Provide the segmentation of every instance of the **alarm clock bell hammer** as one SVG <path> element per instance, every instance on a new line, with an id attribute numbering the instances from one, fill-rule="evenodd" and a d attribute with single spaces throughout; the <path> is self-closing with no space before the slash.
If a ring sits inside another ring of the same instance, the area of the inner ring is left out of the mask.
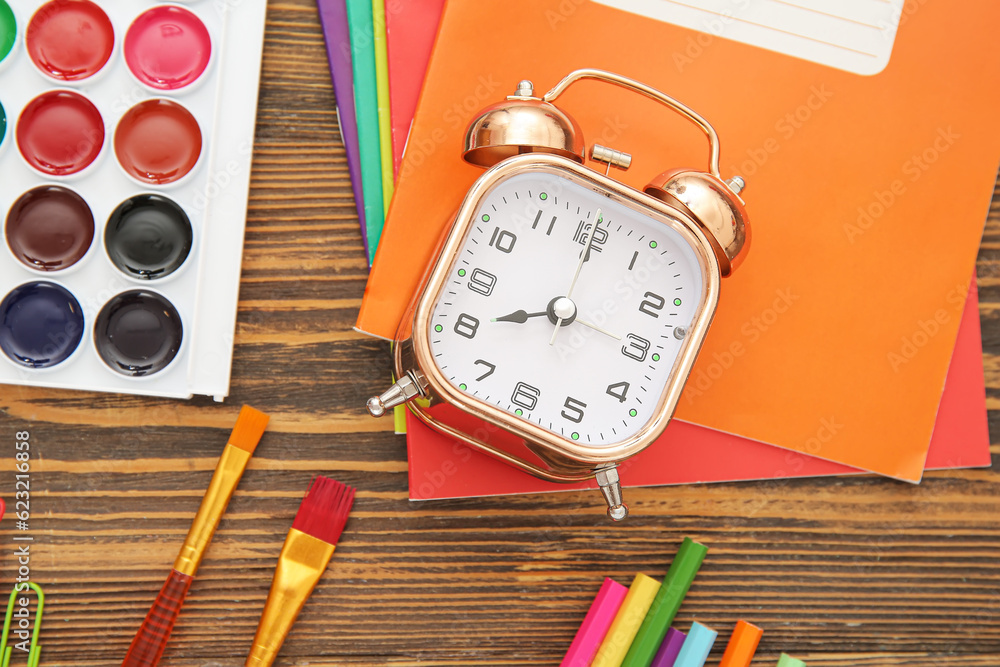
<path id="1" fill-rule="evenodd" d="M 744 260 L 750 243 L 750 227 L 740 194 L 746 183 L 738 175 L 723 181 L 719 169 L 720 147 L 716 130 L 699 114 L 664 93 L 630 78 L 594 68 L 572 72 L 542 97 L 535 97 L 531 81 L 520 81 L 514 94 L 480 112 L 465 132 L 463 159 L 488 170 L 469 188 L 391 345 L 396 383 L 366 404 L 372 416 L 381 416 L 401 403 L 434 430 L 545 480 L 567 483 L 596 478 L 613 521 L 626 518 L 618 466 L 654 442 L 667 426 L 709 327 L 718 301 L 721 277 L 730 275 Z M 587 147 L 577 121 L 553 103 L 571 84 L 587 79 L 619 86 L 661 103 L 699 127 L 709 140 L 709 171 L 675 167 L 658 175 L 640 191 L 611 178 L 611 168 L 629 169 L 633 160 L 627 152 L 596 144 L 589 151 L 590 160 L 605 167 L 600 171 L 586 165 Z"/>

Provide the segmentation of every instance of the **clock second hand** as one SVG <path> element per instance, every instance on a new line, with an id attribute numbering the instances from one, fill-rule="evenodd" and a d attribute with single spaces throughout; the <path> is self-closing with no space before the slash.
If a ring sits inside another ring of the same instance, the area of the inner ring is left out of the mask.
<path id="1" fill-rule="evenodd" d="M 566 295 L 566 299 L 571 299 L 571 296 L 581 272 L 582 267 L 591 249 L 596 233 L 597 228 L 601 220 L 602 209 L 598 208 L 595 215 L 595 221 L 593 227 L 589 235 L 587 243 L 581 255 L 568 291 Z M 549 342 L 549 346 L 553 345 L 564 318 L 558 318 L 553 332 Z"/>

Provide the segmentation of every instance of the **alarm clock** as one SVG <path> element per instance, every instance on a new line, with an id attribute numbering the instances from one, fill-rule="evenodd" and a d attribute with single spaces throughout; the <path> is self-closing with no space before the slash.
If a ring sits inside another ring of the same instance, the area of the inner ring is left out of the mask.
<path id="1" fill-rule="evenodd" d="M 465 132 L 463 159 L 487 169 L 467 192 L 391 345 L 396 381 L 386 392 L 367 401 L 368 412 L 379 417 L 402 403 L 431 428 L 541 478 L 559 483 L 596 478 L 613 521 L 626 518 L 618 466 L 653 443 L 667 426 L 709 328 L 719 299 L 720 279 L 737 269 L 749 247 L 750 229 L 741 193 L 746 183 L 738 176 L 724 181 L 719 172 L 719 140 L 715 129 L 695 111 L 660 91 L 630 78 L 593 68 L 572 72 L 542 97 L 535 96 L 531 81 L 520 81 L 514 94 L 480 112 Z M 589 151 L 577 122 L 553 102 L 571 85 L 586 78 L 620 86 L 657 101 L 691 121 L 706 134 L 709 144 L 708 172 L 684 168 L 661 172 L 641 192 L 610 177 L 612 168 L 629 169 L 631 155 L 596 143 Z"/>

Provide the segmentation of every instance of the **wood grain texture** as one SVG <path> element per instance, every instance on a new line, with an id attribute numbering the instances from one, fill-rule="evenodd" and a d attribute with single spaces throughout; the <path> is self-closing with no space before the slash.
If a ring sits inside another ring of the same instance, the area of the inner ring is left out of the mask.
<path id="1" fill-rule="evenodd" d="M 182 667 L 243 665 L 285 533 L 313 474 L 325 473 L 359 488 L 354 512 L 330 567 L 282 649 L 281 665 L 556 665 L 568 645 L 604 575 L 628 583 L 637 571 L 661 577 L 684 535 L 706 542 L 712 549 L 677 620 L 683 627 L 696 618 L 726 635 L 739 617 L 766 629 L 755 665 L 773 665 L 783 650 L 817 667 L 997 667 L 1000 663 L 1000 446 L 993 444 L 993 469 L 930 473 L 919 487 L 866 477 L 629 490 L 633 516 L 622 526 L 609 525 L 596 493 L 578 493 L 411 504 L 407 499 L 405 443 L 390 432 L 391 422 L 367 418 L 363 401 L 382 388 L 389 371 L 386 345 L 351 331 L 367 275 L 314 0 L 271 0 L 269 10 L 231 395 L 223 406 L 201 397 L 187 402 L 18 387 L 0 387 L 0 493 L 11 496 L 14 432 L 30 430 L 32 445 L 31 574 L 48 592 L 43 638 L 43 665 L 117 666 L 173 562 L 240 406 L 247 402 L 273 417 L 195 582 L 166 654 L 166 664 Z M 978 266 L 992 441 L 1000 439 L 1000 190 L 990 213 Z M 6 583 L 16 567 L 10 522 L 0 532 L 0 574 Z"/>

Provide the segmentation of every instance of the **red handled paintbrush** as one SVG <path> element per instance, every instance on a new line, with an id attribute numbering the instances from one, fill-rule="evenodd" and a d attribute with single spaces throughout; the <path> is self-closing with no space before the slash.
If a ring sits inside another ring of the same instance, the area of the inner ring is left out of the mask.
<path id="1" fill-rule="evenodd" d="M 284 544 L 249 656 L 244 664 L 248 667 L 259 667 L 272 665 L 287 635 L 308 598 L 328 565 L 345 525 L 354 500 L 355 489 L 329 478 L 318 476 L 303 500 Z"/>
<path id="2" fill-rule="evenodd" d="M 207 547 L 211 540 L 232 495 L 269 421 L 268 415 L 244 405 L 218 463 L 207 491 L 183 546 L 165 583 L 135 637 L 123 662 L 123 667 L 150 667 L 158 664 L 179 614 L 186 595 Z"/>

